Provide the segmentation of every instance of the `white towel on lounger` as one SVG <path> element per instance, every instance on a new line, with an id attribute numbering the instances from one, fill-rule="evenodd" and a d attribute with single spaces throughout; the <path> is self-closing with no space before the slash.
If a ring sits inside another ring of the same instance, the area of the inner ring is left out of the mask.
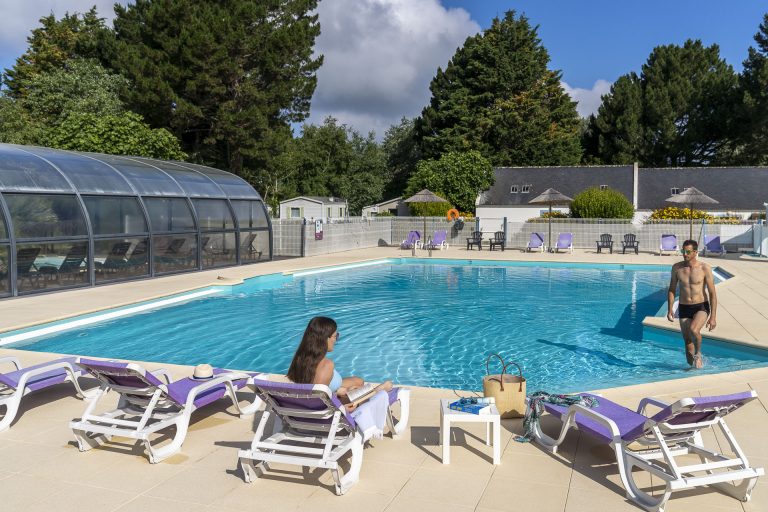
<path id="1" fill-rule="evenodd" d="M 357 407 L 351 414 L 355 420 L 363 434 L 364 440 L 383 437 L 389 403 L 388 393 L 384 391 L 378 391 L 375 395 Z"/>

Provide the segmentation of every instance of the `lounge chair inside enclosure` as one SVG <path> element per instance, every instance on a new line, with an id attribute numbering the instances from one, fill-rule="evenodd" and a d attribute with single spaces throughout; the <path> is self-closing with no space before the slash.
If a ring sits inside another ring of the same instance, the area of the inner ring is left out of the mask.
<path id="1" fill-rule="evenodd" d="M 635 234 L 625 234 L 623 238 L 622 245 L 622 254 L 625 254 L 627 249 L 634 250 L 635 254 L 639 254 L 639 242 L 637 239 Z"/>
<path id="2" fill-rule="evenodd" d="M 82 358 L 78 364 L 91 375 L 100 381 L 101 386 L 95 399 L 90 402 L 80 420 L 69 422 L 81 451 L 85 451 L 110 441 L 112 436 L 124 437 L 143 441 L 150 463 L 157 463 L 179 451 L 185 439 L 193 412 L 228 395 L 241 416 L 253 414 L 261 403 L 257 396 L 245 408 L 240 405 L 236 392 L 250 384 L 257 375 L 214 368 L 213 378 L 205 380 L 184 378 L 171 382 L 170 375 L 164 370 L 148 371 L 136 363 L 91 360 Z M 100 400 L 110 391 L 115 391 L 119 398 L 116 409 L 95 413 Z M 172 440 L 168 443 L 158 446 L 151 443 L 150 436 L 169 427 L 175 427 Z"/>
<path id="3" fill-rule="evenodd" d="M 478 246 L 478 250 L 482 250 L 482 235 L 483 235 L 482 231 L 473 231 L 470 237 L 467 238 L 467 250 L 471 250 L 473 246 Z"/>
<path id="4" fill-rule="evenodd" d="M 504 231 L 496 231 L 493 237 L 489 241 L 489 250 L 493 251 L 497 247 L 501 247 L 502 253 L 505 249 L 505 236 Z"/>
<path id="5" fill-rule="evenodd" d="M 611 234 L 600 234 L 600 240 L 596 241 L 596 248 L 598 253 L 600 253 L 602 249 L 609 249 L 610 253 L 612 254 L 613 243 Z"/>
<path id="6" fill-rule="evenodd" d="M 659 256 L 666 252 L 676 253 L 679 249 L 676 235 L 672 234 L 662 234 L 661 236 L 659 250 Z"/>
<path id="7" fill-rule="evenodd" d="M 419 231 L 414 231 L 409 232 L 406 239 L 400 244 L 400 249 L 407 249 L 420 248 L 421 244 L 421 236 Z"/>
<path id="8" fill-rule="evenodd" d="M 78 243 L 72 246 L 58 267 L 51 265 L 40 265 L 39 270 L 40 274 L 44 275 L 53 276 L 58 282 L 63 277 L 68 277 L 74 280 L 87 278 L 86 269 L 83 264 L 87 256 L 87 247 L 85 243 Z"/>
<path id="9" fill-rule="evenodd" d="M 555 248 L 555 252 L 559 252 L 559 250 L 566 250 L 573 254 L 573 233 L 559 233 L 557 241 Z"/>
<path id="10" fill-rule="evenodd" d="M 238 451 L 238 455 L 245 481 L 250 482 L 267 472 L 270 463 L 290 464 L 310 468 L 330 469 L 334 478 L 336 494 L 343 495 L 358 479 L 363 460 L 363 446 L 367 438 L 334 394 L 324 385 L 282 383 L 257 380 L 255 386 L 258 394 L 264 400 L 266 407 L 257 428 L 250 449 Z M 405 430 L 408 421 L 410 390 L 394 387 L 389 393 L 390 409 L 387 422 L 393 437 L 397 437 Z M 338 462 L 351 451 L 350 468 L 342 476 Z M 276 428 L 271 434 L 265 431 L 271 414 L 276 416 Z M 400 421 L 395 421 L 391 409 L 396 402 L 400 403 Z"/>
<path id="11" fill-rule="evenodd" d="M 256 233 L 249 233 L 243 240 L 241 244 L 241 248 L 242 254 L 247 255 L 248 259 L 253 259 L 255 255 L 257 260 L 261 259 L 263 251 L 258 250 L 254 245 L 257 235 Z"/>
<path id="12" fill-rule="evenodd" d="M 425 248 L 436 250 L 448 249 L 447 234 L 447 230 L 439 230 L 434 232 L 434 235 L 431 241 L 427 242 Z"/>
<path id="13" fill-rule="evenodd" d="M 128 264 L 126 256 L 132 245 L 132 242 L 117 242 L 112 245 L 109 253 L 103 262 L 95 262 L 96 271 L 102 271 L 106 272 L 120 270 L 126 268 Z"/>
<path id="14" fill-rule="evenodd" d="M 32 392 L 39 391 L 64 383 L 72 383 L 79 398 L 91 397 L 95 394 L 96 388 L 84 392 L 77 379 L 85 373 L 76 363 L 79 359 L 75 357 L 63 358 L 27 367 L 23 367 L 16 357 L 9 356 L 0 358 L 0 364 L 5 372 L 0 374 L 0 407 L 5 406 L 4 414 L 0 420 L 0 432 L 9 429 L 16 416 L 23 397 Z M 12 364 L 15 370 L 7 371 Z"/>
<path id="15" fill-rule="evenodd" d="M 704 235 L 704 244 L 703 251 L 705 256 L 726 256 L 726 251 L 724 247 L 721 243 L 719 235 Z"/>
<path id="16" fill-rule="evenodd" d="M 29 281 L 31 286 L 39 276 L 39 275 L 36 271 L 35 261 L 41 250 L 39 247 L 29 247 L 18 249 L 16 255 L 17 278 L 21 284 L 25 278 Z"/>
<path id="17" fill-rule="evenodd" d="M 544 242 L 544 234 L 542 233 L 534 232 L 530 234 L 530 239 L 525 250 L 529 252 L 533 250 L 537 250 L 543 253 L 546 249 Z"/>
<path id="18" fill-rule="evenodd" d="M 548 413 L 559 418 L 564 423 L 558 437 L 554 439 L 543 433 L 538 425 L 534 429 L 534 439 L 551 451 L 556 452 L 572 425 L 598 443 L 609 445 L 615 453 L 620 477 L 628 499 L 649 511 L 662 511 L 672 492 L 703 486 L 715 488 L 742 501 L 748 501 L 759 476 L 765 475 L 763 467 L 752 467 L 724 420 L 725 416 L 758 397 L 755 391 L 748 391 L 729 395 L 684 398 L 671 404 L 652 398 L 642 398 L 636 412 L 602 397 L 596 397 L 599 404 L 591 408 L 577 404 L 569 407 L 546 403 L 541 404 Z M 654 487 L 665 486 L 651 495 L 640 489 L 635 480 L 635 468 L 651 473 Z M 719 440 L 713 435 L 707 435 L 709 442 L 716 442 L 712 449 L 706 448 L 702 430 L 719 427 Z M 651 416 L 647 415 L 646 410 L 650 406 L 659 410 Z M 679 458 L 690 454 L 697 457 Z"/>

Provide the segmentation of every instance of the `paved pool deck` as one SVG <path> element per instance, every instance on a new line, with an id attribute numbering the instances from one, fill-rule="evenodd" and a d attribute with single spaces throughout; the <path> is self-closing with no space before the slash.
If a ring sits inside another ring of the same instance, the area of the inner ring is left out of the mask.
<path id="1" fill-rule="evenodd" d="M 330 474 L 317 471 L 304 476 L 298 469 L 284 465 L 252 484 L 244 484 L 237 463 L 237 449 L 249 446 L 259 416 L 240 419 L 225 402 L 196 414 L 182 452 L 159 464 L 149 464 L 140 446 L 118 439 L 107 447 L 79 453 L 67 422 L 82 415 L 85 405 L 65 386 L 27 396 L 11 429 L 0 434 L 0 511 L 127 511 L 132 510 L 173 512 L 281 510 L 318 511 L 495 511 L 528 510 L 547 511 L 640 510 L 625 499 L 611 451 L 574 430 L 556 457 L 531 444 L 519 444 L 511 436 L 522 431 L 521 420 L 502 420 L 502 465 L 492 466 L 490 448 L 484 445 L 484 426 L 468 424 L 452 433 L 451 465 L 441 465 L 438 442 L 439 399 L 456 396 L 451 390 L 412 387 L 411 420 L 403 438 L 374 440 L 365 450 L 360 482 L 342 497 L 334 496 Z M 235 281 L 258 275 L 391 257 L 410 257 L 410 252 L 389 248 L 375 248 L 302 259 L 288 260 L 0 301 L 0 332 L 219 283 Z M 754 466 L 768 466 L 768 368 L 699 376 L 692 370 L 690 378 L 603 390 L 605 396 L 633 408 L 644 395 L 668 399 L 755 390 L 761 398 L 729 416 L 728 423 Z M 715 337 L 768 348 L 768 263 L 733 257 L 704 259 L 735 276 L 718 287 L 720 307 Z M 436 257 L 538 261 L 559 261 L 671 265 L 678 257 L 646 254 L 596 254 L 590 250 L 567 254 L 524 253 L 518 250 L 487 252 L 453 248 L 432 254 Z M 674 493 L 667 506 L 667 511 L 768 511 L 768 480 L 762 478 L 748 504 L 706 488 Z M 25 366 L 53 358 L 48 354 L 0 348 L 0 356 L 16 355 Z M 164 365 L 176 378 L 191 374 L 190 367 Z M 710 432 L 706 439 L 727 453 L 728 448 L 721 437 Z M 647 324 L 674 329 L 665 319 L 646 319 Z M 645 478 L 646 488 L 658 489 L 659 479 Z M 545 421 L 545 429 L 554 434 L 555 425 Z M 162 366 L 147 362 L 149 370 Z"/>

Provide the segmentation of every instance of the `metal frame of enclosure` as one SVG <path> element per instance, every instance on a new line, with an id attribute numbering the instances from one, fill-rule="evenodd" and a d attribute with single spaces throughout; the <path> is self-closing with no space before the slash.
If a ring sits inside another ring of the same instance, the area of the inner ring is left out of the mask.
<path id="1" fill-rule="evenodd" d="M 146 158 L 65 151 L 40 147 L 0 144 L 0 298 L 71 288 L 92 286 L 129 280 L 271 260 L 273 243 L 271 222 L 261 197 L 246 181 L 231 173 L 195 164 Z"/>

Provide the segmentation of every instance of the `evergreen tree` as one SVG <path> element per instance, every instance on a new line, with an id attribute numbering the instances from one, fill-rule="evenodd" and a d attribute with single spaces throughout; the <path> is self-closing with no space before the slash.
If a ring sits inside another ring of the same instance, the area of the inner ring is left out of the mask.
<path id="1" fill-rule="evenodd" d="M 403 195 L 409 177 L 415 172 L 416 166 L 420 158 L 420 150 L 415 137 L 414 126 L 416 122 L 412 119 L 402 118 L 399 124 L 393 125 L 386 131 L 381 147 L 386 159 L 387 174 L 386 178 L 387 182 L 383 199 L 389 199 Z"/>
<path id="2" fill-rule="evenodd" d="M 13 67 L 4 71 L 2 81 L 7 89 L 7 94 L 13 98 L 23 98 L 30 89 L 30 82 L 38 75 L 62 69 L 66 63 L 72 59 L 97 59 L 101 57 L 100 43 L 109 32 L 103 18 L 99 18 L 95 6 L 83 14 L 67 13 L 58 21 L 53 14 L 40 18 L 40 27 L 33 29 L 31 34 L 27 39 L 29 45 L 27 51 L 17 59 Z"/>
<path id="3" fill-rule="evenodd" d="M 624 164 L 635 161 L 644 166 L 694 166 L 731 163 L 728 141 L 734 103 L 737 77 L 730 65 L 720 58 L 718 45 L 704 47 L 701 41 L 688 40 L 683 46 L 669 45 L 655 48 L 642 68 L 641 76 L 631 73 L 620 77 L 603 100 L 595 122 L 598 139 L 598 158 L 607 163 Z"/>
<path id="4" fill-rule="evenodd" d="M 749 165 L 768 165 L 768 14 L 765 14 L 758 33 L 754 37 L 757 47 L 749 47 L 748 56 L 743 65 L 743 71 L 739 79 L 740 110 L 739 122 L 734 126 L 738 131 L 734 136 L 738 152 L 736 159 L 739 163 Z"/>
<path id="5" fill-rule="evenodd" d="M 291 136 L 290 124 L 303 121 L 308 114 L 310 102 L 316 83 L 315 73 L 322 61 L 322 57 L 314 58 L 312 54 L 315 39 L 320 30 L 315 11 L 317 0 L 224 0 L 213 2 L 190 0 L 139 0 L 125 7 L 116 5 L 115 36 L 108 55 L 112 66 L 129 79 L 133 85 L 126 98 L 129 108 L 143 115 L 152 126 L 169 128 L 177 134 L 193 159 L 225 168 L 259 182 L 259 171 L 274 172 L 274 157 L 285 148 Z"/>
<path id="6" fill-rule="evenodd" d="M 510 10 L 502 19 L 494 19 L 490 28 L 482 33 L 467 39 L 463 47 L 459 48 L 444 71 L 439 68 L 429 87 L 433 96 L 416 124 L 417 138 L 425 158 L 436 158 L 449 151 L 477 150 L 495 165 L 545 165 L 578 163 L 581 155 L 578 136 L 578 116 L 575 106 L 560 85 L 560 73 L 548 70 L 549 55 L 538 37 L 536 28 L 531 26 L 525 16 L 516 17 L 515 12 Z"/>

